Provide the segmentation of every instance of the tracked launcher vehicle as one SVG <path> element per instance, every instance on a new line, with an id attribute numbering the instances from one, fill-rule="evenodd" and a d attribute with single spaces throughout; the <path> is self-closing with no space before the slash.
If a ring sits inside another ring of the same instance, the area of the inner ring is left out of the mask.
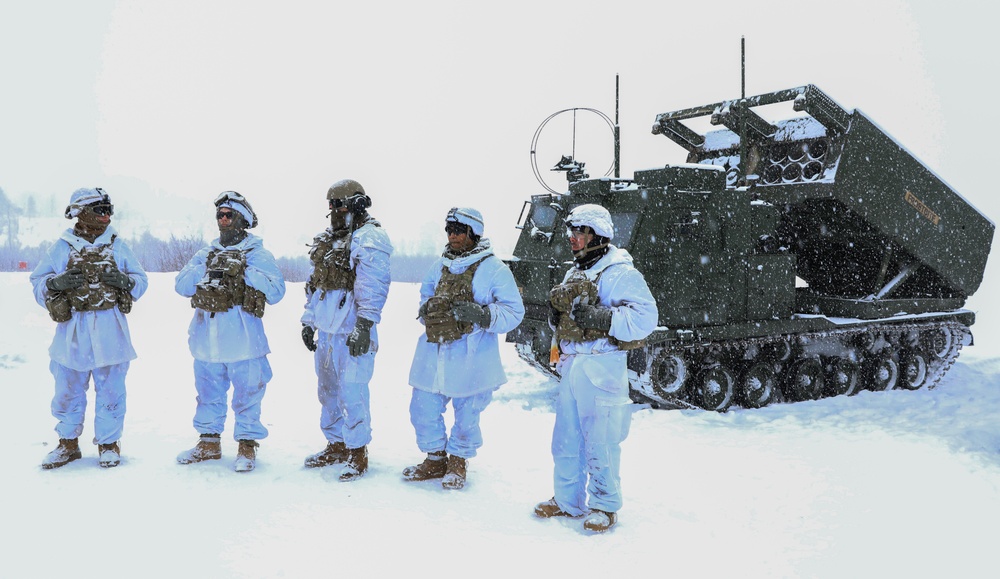
<path id="1" fill-rule="evenodd" d="M 642 348 L 629 351 L 628 362 L 632 398 L 662 408 L 700 408 L 722 412 L 734 404 L 752 408 L 869 390 L 933 388 L 972 339 L 973 312 L 961 308 L 981 284 L 995 225 L 859 110 L 847 111 L 812 85 L 657 115 L 652 132 L 667 137 L 687 150 L 687 163 L 634 172 L 633 178 L 588 178 L 570 157 L 555 169 L 568 171 L 569 193 L 535 195 L 525 203 L 517 226 L 522 229 L 509 264 L 522 292 L 527 313 L 520 327 L 507 335 L 523 359 L 552 375 L 548 296 L 573 263 L 563 219 L 577 204 L 598 203 L 610 210 L 615 226 L 615 244 L 629 250 L 659 305 L 659 326 Z M 789 105 L 795 113 L 781 121 L 768 121 L 753 109 Z M 681 121 L 707 116 L 717 128 L 701 134 Z"/>

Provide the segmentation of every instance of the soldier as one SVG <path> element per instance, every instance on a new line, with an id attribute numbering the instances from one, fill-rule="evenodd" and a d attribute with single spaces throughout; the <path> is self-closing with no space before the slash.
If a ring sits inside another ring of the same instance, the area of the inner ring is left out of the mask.
<path id="1" fill-rule="evenodd" d="M 30 276 L 37 302 L 47 308 L 53 320 L 58 323 L 55 336 L 49 351 L 51 359 L 50 369 L 55 379 L 55 394 L 51 406 L 52 414 L 58 421 L 55 431 L 59 434 L 59 446 L 46 456 L 41 466 L 45 469 L 57 468 L 82 457 L 77 439 L 83 430 L 89 381 L 92 376 L 96 395 L 95 406 L 94 443 L 98 445 L 99 465 L 106 468 L 120 465 L 121 443 L 126 408 L 126 375 L 131 361 L 137 357 L 132 345 L 126 315 L 131 311 L 132 303 L 143 295 L 148 285 L 147 277 L 134 254 L 110 224 L 114 209 L 108 194 L 99 188 L 80 188 L 73 193 L 64 214 L 67 219 L 78 219 L 73 228 L 66 230 L 52 246 Z"/>
<path id="2" fill-rule="evenodd" d="M 656 327 L 658 316 L 656 304 L 641 273 L 634 268 L 629 253 L 610 244 L 614 232 L 610 213 L 600 205 L 586 204 L 573 209 L 566 220 L 574 262 L 561 284 L 551 291 L 552 323 L 561 353 L 557 367 L 560 377 L 555 424 L 551 448 L 554 460 L 554 498 L 536 505 L 535 514 L 540 517 L 586 517 L 583 528 L 595 532 L 603 532 L 615 525 L 622 500 L 620 485 L 620 444 L 627 436 L 631 417 L 626 361 L 627 350 L 643 346 L 643 341 Z"/>
<path id="3" fill-rule="evenodd" d="M 358 181 L 346 179 L 333 184 L 326 193 L 330 208 L 331 226 L 314 238 L 310 255 L 314 270 L 306 285 L 307 300 L 302 318 L 302 339 L 307 349 L 314 352 L 315 368 L 318 379 L 318 397 L 321 404 L 320 428 L 328 442 L 323 450 L 306 458 L 304 466 L 312 468 L 345 463 L 338 478 L 344 483 L 364 476 L 368 466 L 367 446 L 372 438 L 369 385 L 374 369 L 374 360 L 378 347 L 377 324 L 386 301 L 390 283 L 390 257 L 393 249 L 388 236 L 379 223 L 366 212 L 372 202 Z"/>
<path id="4" fill-rule="evenodd" d="M 272 254 L 264 248 L 262 239 L 245 231 L 257 225 L 257 218 L 247 199 L 238 193 L 228 190 L 215 199 L 216 215 L 220 236 L 208 246 L 198 251 L 175 278 L 175 289 L 181 296 L 190 297 L 195 312 L 189 328 L 189 347 L 193 356 L 197 404 L 193 424 L 200 437 L 195 447 L 178 455 L 177 462 L 185 464 L 221 458 L 221 436 L 226 420 L 227 394 L 231 383 L 234 388 L 232 406 L 235 416 L 234 438 L 240 443 L 234 467 L 238 473 L 254 470 L 258 440 L 265 438 L 269 432 L 260 421 L 260 405 L 272 372 L 266 356 L 270 352 L 262 321 L 266 304 L 276 304 L 285 293 L 284 281 Z"/>
<path id="5" fill-rule="evenodd" d="M 451 208 L 446 217 L 447 245 L 443 254 L 430 269 L 422 284 L 419 315 L 426 331 L 418 341 L 408 381 L 413 388 L 410 406 L 410 419 L 415 429 L 418 448 L 428 456 L 421 464 L 405 468 L 402 477 L 410 482 L 440 478 L 443 489 L 462 489 L 467 478 L 467 460 L 475 456 L 483 441 L 480 426 L 480 414 L 492 400 L 493 392 L 507 381 L 499 355 L 498 334 L 512 330 L 520 324 L 524 314 L 524 306 L 512 272 L 494 253 L 489 240 L 482 237 L 485 225 L 479 211 L 469 208 Z M 450 400 L 456 417 L 449 436 L 446 430 L 443 415 Z"/>

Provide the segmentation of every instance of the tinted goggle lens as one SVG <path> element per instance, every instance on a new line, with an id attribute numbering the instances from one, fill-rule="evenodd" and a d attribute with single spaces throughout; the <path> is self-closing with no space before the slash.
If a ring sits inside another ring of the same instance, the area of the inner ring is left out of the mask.
<path id="1" fill-rule="evenodd" d="M 106 205 L 96 205 L 91 207 L 91 211 L 96 215 L 107 216 L 112 216 L 114 213 L 113 205 L 108 204 Z"/>
<path id="2" fill-rule="evenodd" d="M 216 214 L 217 221 L 223 218 L 226 218 L 230 220 L 234 220 L 234 212 L 227 210 L 219 210 Z"/>
<path id="3" fill-rule="evenodd" d="M 329 199 L 329 205 L 330 209 L 336 210 L 347 206 L 346 200 L 342 199 Z"/>
<path id="4" fill-rule="evenodd" d="M 447 222 L 445 228 L 446 234 L 452 234 L 459 235 L 468 233 L 469 228 L 467 225 L 455 222 Z"/>

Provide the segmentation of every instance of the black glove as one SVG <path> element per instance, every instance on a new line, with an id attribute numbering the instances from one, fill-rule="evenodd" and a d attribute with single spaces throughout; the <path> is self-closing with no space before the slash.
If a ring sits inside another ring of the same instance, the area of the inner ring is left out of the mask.
<path id="1" fill-rule="evenodd" d="M 612 310 L 606 307 L 583 304 L 578 304 L 573 307 L 572 313 L 572 317 L 581 328 L 607 331 L 611 329 L 612 315 Z"/>
<path id="2" fill-rule="evenodd" d="M 131 291 L 135 284 L 131 277 L 119 270 L 110 270 L 101 274 L 101 279 L 103 283 L 126 291 Z"/>
<path id="3" fill-rule="evenodd" d="M 554 307 L 550 302 L 549 304 L 549 308 L 548 323 L 553 329 L 558 327 L 561 317 L 561 312 Z"/>
<path id="4" fill-rule="evenodd" d="M 85 279 L 80 268 L 74 268 L 65 271 L 48 279 L 46 285 L 50 290 L 57 291 L 63 291 L 78 288 L 85 284 Z"/>
<path id="5" fill-rule="evenodd" d="M 491 321 L 489 309 L 476 303 L 475 302 L 454 302 L 452 313 L 456 320 L 466 322 L 477 324 L 483 328 L 488 327 Z"/>
<path id="6" fill-rule="evenodd" d="M 357 317 L 355 327 L 351 334 L 348 336 L 347 343 L 350 355 L 357 357 L 365 354 L 369 351 L 371 342 L 370 333 L 373 326 L 374 322 L 365 318 Z"/>
<path id="7" fill-rule="evenodd" d="M 305 346 L 309 351 L 314 352 L 317 350 L 317 346 L 314 340 L 315 330 L 311 326 L 303 324 L 301 335 L 302 336 L 302 340 Z"/>
<path id="8" fill-rule="evenodd" d="M 426 319 L 428 306 L 430 301 L 425 301 L 419 306 L 418 313 L 418 318 L 422 318 Z"/>

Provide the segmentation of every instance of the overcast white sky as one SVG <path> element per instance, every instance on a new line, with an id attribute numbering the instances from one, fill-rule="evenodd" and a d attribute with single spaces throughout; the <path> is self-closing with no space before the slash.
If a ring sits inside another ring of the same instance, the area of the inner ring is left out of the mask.
<path id="1" fill-rule="evenodd" d="M 683 150 L 649 131 L 655 114 L 739 96 L 739 48 L 741 34 L 747 39 L 747 90 L 750 95 L 813 82 L 846 107 L 863 110 L 994 220 L 1000 213 L 994 194 L 998 37 L 986 17 L 988 2 L 803 1 L 682 3 L 617 1 L 527 2 L 214 2 L 0 1 L 0 187 L 17 200 L 30 192 L 63 198 L 80 185 L 104 185 L 114 197 L 121 219 L 142 214 L 146 219 L 212 220 L 210 200 L 220 191 L 233 188 L 247 195 L 260 213 L 260 232 L 274 247 L 297 246 L 325 225 L 325 190 L 331 182 L 347 177 L 362 181 L 374 200 L 373 211 L 402 249 L 439 235 L 445 210 L 458 203 L 482 209 L 488 232 L 502 250 L 512 246 L 521 200 L 542 191 L 529 167 L 529 146 L 536 127 L 549 114 L 568 107 L 594 107 L 614 116 L 614 75 L 621 74 L 622 173 L 683 160 Z M 568 127 L 554 124 L 543 136 L 538 156 L 546 169 L 573 148 Z M 610 164 L 610 137 L 583 142 L 583 130 L 576 151 L 595 175 Z M 561 174 L 552 173 L 552 184 L 563 185 Z"/>

